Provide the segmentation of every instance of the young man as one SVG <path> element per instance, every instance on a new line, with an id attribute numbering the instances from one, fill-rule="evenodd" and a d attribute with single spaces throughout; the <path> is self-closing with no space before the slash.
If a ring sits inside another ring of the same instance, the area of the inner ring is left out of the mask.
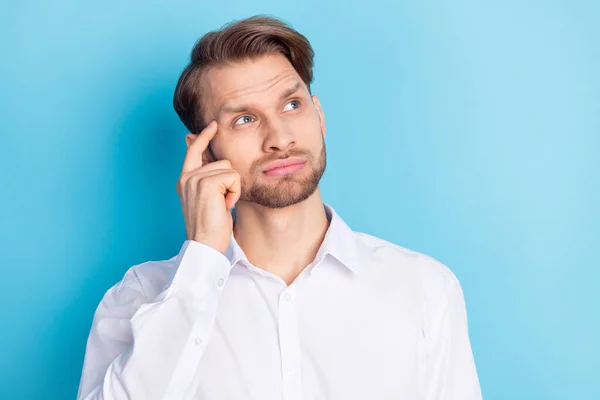
<path id="1" fill-rule="evenodd" d="M 186 155 L 177 185 L 188 235 L 178 255 L 168 260 L 148 262 L 129 268 L 122 281 L 107 291 L 95 314 L 87 346 L 78 399 L 257 399 L 342 399 L 471 400 L 482 399 L 470 344 L 464 298 L 458 281 L 449 269 L 430 257 L 350 229 L 330 205 L 323 203 L 318 186 L 326 165 L 324 113 L 316 95 L 311 95 L 313 51 L 306 38 L 275 18 L 255 17 L 237 22 L 204 36 L 197 44 L 175 90 L 174 107 L 188 130 Z"/>

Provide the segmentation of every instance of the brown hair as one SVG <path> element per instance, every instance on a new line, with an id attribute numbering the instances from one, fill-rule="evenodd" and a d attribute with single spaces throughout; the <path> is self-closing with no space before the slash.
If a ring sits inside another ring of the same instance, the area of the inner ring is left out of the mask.
<path id="1" fill-rule="evenodd" d="M 314 52 L 308 40 L 301 34 L 279 19 L 265 16 L 254 16 L 249 18 L 233 22 L 226 25 L 219 30 L 207 33 L 197 41 L 191 53 L 190 62 L 181 74 L 174 93 L 173 104 L 174 108 L 182 122 L 191 133 L 198 134 L 205 126 L 202 115 L 201 89 L 200 78 L 204 70 L 215 65 L 252 59 L 268 54 L 279 53 L 284 55 L 290 62 L 310 91 L 310 85 L 313 79 L 313 64 Z"/>

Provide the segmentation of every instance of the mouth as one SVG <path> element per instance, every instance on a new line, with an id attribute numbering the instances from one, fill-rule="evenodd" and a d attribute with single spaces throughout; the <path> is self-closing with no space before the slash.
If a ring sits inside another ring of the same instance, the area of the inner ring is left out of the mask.
<path id="1" fill-rule="evenodd" d="M 275 161 L 267 165 L 267 166 L 263 171 L 264 174 L 268 176 L 274 177 L 293 174 L 298 172 L 302 170 L 306 165 L 306 161 L 298 158 L 289 158 L 291 159 L 279 160 Z"/>

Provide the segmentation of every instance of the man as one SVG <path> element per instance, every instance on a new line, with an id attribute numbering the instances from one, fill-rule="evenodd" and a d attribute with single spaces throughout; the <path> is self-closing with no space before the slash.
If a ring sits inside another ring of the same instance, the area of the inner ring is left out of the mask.
<path id="1" fill-rule="evenodd" d="M 330 205 L 323 203 L 318 186 L 326 165 L 324 112 L 316 95 L 311 95 L 313 51 L 306 38 L 275 18 L 255 17 L 237 22 L 204 36 L 196 45 L 175 90 L 174 107 L 190 133 L 186 138 L 188 149 L 176 188 L 181 200 L 187 235 L 179 254 L 168 260 L 148 262 L 129 268 L 122 281 L 107 291 L 97 309 L 89 336 L 78 399 L 342 399 L 473 400 L 482 398 L 469 340 L 464 299 L 459 283 L 449 269 L 430 257 L 350 229 Z"/>

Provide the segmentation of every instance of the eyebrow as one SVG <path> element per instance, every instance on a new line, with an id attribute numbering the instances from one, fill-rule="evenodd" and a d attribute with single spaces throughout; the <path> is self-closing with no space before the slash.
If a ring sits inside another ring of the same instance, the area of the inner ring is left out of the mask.
<path id="1" fill-rule="evenodd" d="M 220 107 L 216 114 L 216 119 L 221 118 L 223 114 L 232 113 L 240 113 L 246 111 L 251 107 L 247 105 L 231 105 L 227 103 Z M 282 101 L 289 97 L 295 93 L 301 88 L 302 84 L 298 81 L 295 85 L 289 88 L 282 92 L 280 96 L 280 100 Z"/>

